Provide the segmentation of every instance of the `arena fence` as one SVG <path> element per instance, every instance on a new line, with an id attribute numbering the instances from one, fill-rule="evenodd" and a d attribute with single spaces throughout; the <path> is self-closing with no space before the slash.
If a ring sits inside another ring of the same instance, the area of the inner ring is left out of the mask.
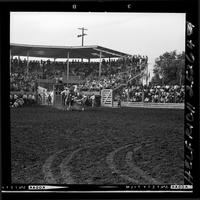
<path id="1" fill-rule="evenodd" d="M 182 103 L 151 103 L 135 102 L 122 102 L 122 106 L 125 107 L 129 107 L 144 108 L 161 108 L 176 109 L 184 109 L 184 105 L 186 104 Z M 114 102 L 114 107 L 117 107 L 117 102 Z"/>
<path id="2" fill-rule="evenodd" d="M 184 109 L 185 104 L 183 103 L 162 103 L 142 102 L 138 102 L 122 101 L 121 104 L 122 107 L 126 107 L 145 108 L 159 108 L 178 109 Z M 114 108 L 118 107 L 118 102 L 114 100 L 113 95 L 113 90 L 111 89 L 103 89 L 101 92 L 101 106 L 106 107 L 114 107 Z M 63 107 L 62 96 L 58 91 L 54 91 L 54 94 L 52 100 L 52 105 L 56 107 Z M 48 105 L 47 96 L 45 95 L 40 95 L 40 97 L 34 92 L 24 92 L 28 95 L 29 94 L 34 94 L 36 98 L 36 102 L 41 105 Z M 10 94 L 22 95 L 24 93 L 17 91 L 10 91 Z"/>

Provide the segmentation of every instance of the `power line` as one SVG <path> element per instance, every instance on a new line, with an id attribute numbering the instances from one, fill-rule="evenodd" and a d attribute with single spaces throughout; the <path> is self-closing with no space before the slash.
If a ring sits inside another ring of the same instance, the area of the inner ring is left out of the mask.
<path id="1" fill-rule="evenodd" d="M 84 28 L 84 27 L 80 28 L 77 29 L 82 30 L 82 34 L 81 35 L 77 35 L 77 37 L 82 37 L 82 46 L 84 46 L 84 36 L 88 35 L 83 32 L 86 30 L 89 30 Z"/>

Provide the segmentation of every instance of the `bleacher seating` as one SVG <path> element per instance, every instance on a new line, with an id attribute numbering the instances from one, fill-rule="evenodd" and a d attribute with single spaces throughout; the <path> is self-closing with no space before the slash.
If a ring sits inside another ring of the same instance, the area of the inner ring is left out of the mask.
<path id="1" fill-rule="evenodd" d="M 121 87 L 119 92 L 124 101 L 141 102 L 141 101 L 154 103 L 158 102 L 169 103 L 184 102 L 184 86 L 170 86 L 166 85 L 160 86 L 141 86 L 131 82 L 136 78 L 142 76 L 145 71 L 148 61 L 148 57 L 136 56 L 130 57 L 132 58 L 111 60 L 102 60 L 102 70 L 101 77 L 99 77 L 99 62 L 82 62 L 74 60 L 70 61 L 69 83 L 78 85 L 79 89 L 83 91 L 99 91 L 102 89 L 111 89 L 116 90 Z M 47 82 L 47 84 L 50 82 L 55 83 L 60 81 L 61 82 L 66 80 L 66 72 L 67 62 L 53 62 L 49 60 L 46 61 L 42 60 L 39 61 L 35 60 L 29 62 L 29 67 L 27 70 L 27 61 L 14 58 L 11 61 L 10 90 L 13 91 L 25 93 L 30 92 L 34 93 L 37 89 L 37 83 L 43 80 L 43 83 Z"/>

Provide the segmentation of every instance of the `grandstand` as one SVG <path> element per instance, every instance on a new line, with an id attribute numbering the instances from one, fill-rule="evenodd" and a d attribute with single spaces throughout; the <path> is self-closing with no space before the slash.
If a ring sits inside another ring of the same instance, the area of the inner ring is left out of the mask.
<path id="1" fill-rule="evenodd" d="M 122 106 L 145 107 L 151 107 L 151 104 L 157 103 L 158 107 L 171 108 L 184 108 L 184 86 L 171 86 L 165 85 L 161 86 L 147 85 L 143 86 L 141 80 L 148 77 L 148 57 L 140 56 L 134 56 L 107 48 L 95 45 L 89 46 L 50 46 L 15 44 L 10 44 L 11 62 L 10 66 L 11 78 L 11 94 L 19 93 L 21 96 L 25 93 L 33 93 L 38 101 L 38 87 L 40 86 L 53 95 L 53 85 L 60 83 L 64 86 L 71 86 L 76 85 L 82 93 L 90 96 L 95 93 L 97 96 L 101 96 L 101 106 L 116 106 L 116 102 L 120 98 L 123 102 Z M 43 94 L 40 89 L 40 97 L 47 98 L 48 93 Z M 31 58 L 29 57 L 47 59 L 42 61 L 28 59 Z M 66 62 L 59 62 L 55 60 L 58 58 L 66 59 Z M 27 57 L 27 59 L 21 60 L 20 57 Z M 39 102 L 46 102 L 46 99 L 45 99 Z M 50 59 L 54 59 L 54 61 L 50 61 Z M 52 99 L 56 99 L 52 95 Z M 83 59 L 88 60 L 83 62 Z"/>
<path id="2" fill-rule="evenodd" d="M 17 66 L 21 62 L 20 57 L 22 56 L 27 58 L 24 62 L 24 69 L 27 75 L 33 74 L 32 69 L 37 68 L 37 70 L 33 73 L 37 75 L 34 80 L 37 82 L 37 86 L 41 86 L 47 88 L 53 88 L 53 84 L 61 80 L 63 84 L 75 84 L 82 85 L 82 91 L 87 92 L 88 87 L 93 92 L 99 91 L 100 95 L 100 89 L 112 89 L 116 91 L 122 90 L 122 87 L 124 87 L 130 82 L 138 77 L 140 78 L 143 74 L 147 67 L 147 60 L 143 57 L 139 58 L 135 58 L 128 54 L 117 51 L 107 48 L 95 45 L 91 46 L 72 46 L 68 47 L 60 46 L 42 46 L 34 45 L 14 44 L 10 44 L 10 53 L 11 58 L 18 56 L 18 60 L 12 61 L 10 66 L 15 63 Z M 58 58 L 67 59 L 66 61 L 62 66 L 62 72 L 59 78 L 53 79 L 44 76 L 44 68 L 50 68 L 45 70 L 50 70 L 56 66 L 53 65 L 57 65 L 55 61 Z M 41 61 L 41 63 L 29 61 L 29 57 L 34 57 L 55 59 L 54 60 L 53 64 L 49 59 L 44 66 L 45 61 Z M 87 62 L 79 62 L 73 59 L 87 59 Z M 13 70 L 15 71 L 14 67 L 10 67 L 10 71 L 12 75 Z M 91 62 L 92 59 L 99 60 L 99 62 Z M 83 73 L 83 71 L 87 71 L 89 69 L 91 73 Z M 75 70 L 81 72 L 77 74 L 74 73 Z M 91 85 L 97 85 L 95 86 L 91 88 Z M 43 68 L 42 71 L 38 68 Z M 38 74 L 43 76 L 38 77 Z M 116 60 L 110 60 L 114 58 Z M 106 96 L 104 99 L 108 99 Z M 78 69 L 82 69 L 82 71 Z M 87 88 L 86 90 L 83 88 Z"/>
<path id="3" fill-rule="evenodd" d="M 69 69 L 70 67 L 69 63 L 69 59 L 77 59 L 81 58 L 82 59 L 87 59 L 89 63 L 91 59 L 99 59 L 99 76 L 101 76 L 101 71 L 102 59 L 105 58 L 125 58 L 129 56 L 131 56 L 130 55 L 117 51 L 103 47 L 95 45 L 91 46 L 69 46 L 71 47 L 65 46 L 67 47 L 61 46 L 47 46 L 29 45 L 15 44 L 11 44 L 10 46 L 10 50 L 11 56 L 26 56 L 27 58 L 27 62 L 29 59 L 29 57 L 35 57 L 54 58 L 52 59 L 61 58 L 66 58 L 67 60 L 67 80 L 68 82 L 69 74 Z M 27 69 L 29 65 L 29 61 L 27 63 Z"/>

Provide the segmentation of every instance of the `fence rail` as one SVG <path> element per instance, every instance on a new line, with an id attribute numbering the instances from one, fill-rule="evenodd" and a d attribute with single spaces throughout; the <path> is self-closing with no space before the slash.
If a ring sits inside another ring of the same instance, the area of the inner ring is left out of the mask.
<path id="1" fill-rule="evenodd" d="M 161 108 L 176 109 L 184 109 L 184 105 L 186 104 L 182 103 L 151 103 L 135 102 L 122 102 L 122 106 L 125 107 L 130 107 L 145 108 Z M 115 101 L 114 103 L 114 107 L 117 106 L 117 102 Z"/>

